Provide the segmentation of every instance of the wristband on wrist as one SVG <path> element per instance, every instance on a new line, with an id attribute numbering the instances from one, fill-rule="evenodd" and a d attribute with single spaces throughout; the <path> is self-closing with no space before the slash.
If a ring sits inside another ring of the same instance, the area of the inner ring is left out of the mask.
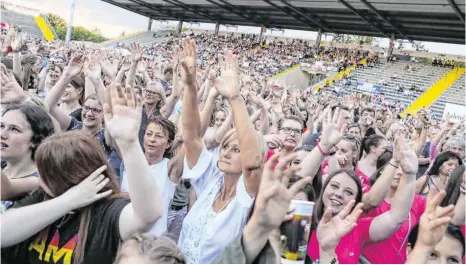
<path id="1" fill-rule="evenodd" d="M 319 142 L 317 145 L 317 147 L 322 155 L 324 156 L 328 156 L 331 154 L 328 152 L 324 152 L 321 147 Z"/>
<path id="2" fill-rule="evenodd" d="M 13 50 L 13 53 L 20 53 L 22 50 L 22 48 L 20 48 L 16 50 Z"/>
<path id="3" fill-rule="evenodd" d="M 389 161 L 389 165 L 390 165 L 395 168 L 396 168 L 396 169 L 400 167 L 393 164 L 390 162 Z"/>

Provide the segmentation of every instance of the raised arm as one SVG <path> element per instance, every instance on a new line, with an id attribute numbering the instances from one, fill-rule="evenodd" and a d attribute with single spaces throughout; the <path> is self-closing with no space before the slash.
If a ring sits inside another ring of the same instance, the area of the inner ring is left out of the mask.
<path id="1" fill-rule="evenodd" d="M 466 204 L 465 192 L 464 182 L 460 187 L 460 195 L 457 202 L 455 206 L 455 212 L 454 217 L 452 221 L 453 224 L 459 226 L 465 225 L 465 212 Z"/>
<path id="2" fill-rule="evenodd" d="M 130 49 L 131 53 L 131 64 L 128 75 L 126 85 L 133 87 L 134 86 L 135 76 L 137 68 L 138 62 L 142 59 L 142 55 L 144 51 L 143 47 L 138 43 L 131 43 Z"/>
<path id="3" fill-rule="evenodd" d="M 402 146 L 402 150 L 400 162 L 401 169 L 403 173 L 394 196 L 391 202 L 391 206 L 390 210 L 374 218 L 370 226 L 369 234 L 372 241 L 377 242 L 383 241 L 394 234 L 408 217 L 414 198 L 416 183 L 416 175 L 418 168 L 417 157 L 414 150 L 410 149 L 409 145 L 403 141 Z"/>
<path id="4" fill-rule="evenodd" d="M 21 195 L 25 194 L 39 188 L 39 178 L 35 177 L 31 177 L 16 179 L 9 179 L 7 175 L 3 171 L 1 174 L 1 200 L 9 200 Z"/>
<path id="5" fill-rule="evenodd" d="M 9 247 L 24 241 L 45 228 L 69 212 L 76 209 L 86 206 L 111 194 L 113 190 L 109 190 L 101 193 L 98 192 L 109 182 L 109 178 L 100 179 L 101 173 L 106 170 L 105 165 L 96 170 L 87 178 L 61 195 L 55 198 L 39 203 L 18 208 L 14 208 L 2 213 L 2 218 L 1 227 L 2 231 L 1 244 L 2 248 Z"/>
<path id="6" fill-rule="evenodd" d="M 189 167 L 193 168 L 197 163 L 204 146 L 200 135 L 201 127 L 200 115 L 197 102 L 197 96 L 196 77 L 197 57 L 195 41 L 188 38 L 183 40 L 183 52 L 184 54 L 181 61 L 181 78 L 185 85 L 183 96 L 182 121 L 183 130 L 182 135 L 186 151 L 186 159 Z"/>
<path id="7" fill-rule="evenodd" d="M 160 218 L 163 212 L 162 205 L 162 199 L 157 184 L 154 180 L 138 139 L 138 131 L 140 126 L 142 109 L 142 101 L 140 97 L 133 94 L 132 88 L 128 86 L 124 89 L 118 84 L 112 83 L 111 87 L 106 94 L 106 100 L 104 106 L 104 113 L 106 128 L 114 139 L 120 150 L 127 174 L 129 191 L 132 202 L 123 209 L 119 219 L 119 226 L 120 236 L 123 241 L 129 238 L 135 233 L 141 233 L 145 232 L 152 227 L 155 222 Z"/>
<path id="8" fill-rule="evenodd" d="M 163 107 L 161 109 L 161 115 L 167 118 L 170 116 L 173 111 L 173 109 L 176 104 L 180 98 L 181 94 L 181 90 L 179 82 L 178 72 L 179 62 L 179 55 L 175 55 L 174 61 L 175 60 L 173 68 L 173 84 L 172 91 L 171 95 L 167 98 L 165 103 Z"/>
<path id="9" fill-rule="evenodd" d="M 237 58 L 229 49 L 225 53 L 225 63 L 221 65 L 221 73 L 219 89 L 220 94 L 228 100 L 234 114 L 234 122 L 241 152 L 243 171 L 243 175 L 247 191 L 252 197 L 256 196 L 257 191 L 259 187 L 261 174 L 263 165 L 263 160 L 262 147 L 260 142 L 259 135 L 256 131 L 249 117 L 244 99 L 241 95 L 239 73 Z"/>
<path id="10" fill-rule="evenodd" d="M 298 173 L 298 175 L 303 177 L 308 176 L 314 177 L 318 171 L 321 164 L 325 157 L 329 155 L 329 152 L 333 146 L 337 144 L 343 136 L 343 132 L 345 131 L 347 126 L 342 118 L 342 115 L 340 115 L 340 109 L 336 107 L 333 116 L 329 107 L 324 113 L 323 121 L 323 128 L 321 136 L 321 140 L 317 146 L 305 157 L 301 164 L 301 169 Z"/>
<path id="11" fill-rule="evenodd" d="M 10 45 L 13 51 L 13 72 L 22 79 L 21 55 L 21 52 L 18 50 L 21 48 L 22 40 L 22 34 L 17 32 L 12 38 L 11 44 Z"/>
<path id="12" fill-rule="evenodd" d="M 262 98 L 261 97 L 254 94 L 255 93 L 249 93 L 251 100 L 259 106 L 260 120 L 260 133 L 261 131 L 262 135 L 266 135 L 269 134 L 270 130 L 270 116 L 268 110 L 270 109 L 271 105 Z M 255 122 L 255 120 L 251 118 L 252 121 Z"/>
<path id="13" fill-rule="evenodd" d="M 444 191 L 437 193 L 435 193 L 433 188 L 429 193 L 429 197 L 427 201 L 426 210 L 422 215 L 420 219 L 418 235 L 414 248 L 407 259 L 406 264 L 427 264 L 429 256 L 436 246 L 442 239 L 445 235 L 446 230 L 454 214 L 453 204 L 446 207 L 439 206 L 445 195 Z"/>
<path id="14" fill-rule="evenodd" d="M 219 95 L 218 91 L 215 89 L 211 89 L 208 96 L 204 106 L 200 114 L 201 124 L 201 129 L 200 134 L 203 138 L 205 134 L 210 122 L 213 111 L 214 106 L 214 102 L 215 100 Z"/>
<path id="15" fill-rule="evenodd" d="M 62 130 L 65 131 L 69 128 L 72 119 L 68 114 L 63 112 L 63 110 L 59 109 L 57 105 L 58 102 L 65 89 L 74 77 L 81 73 L 83 67 L 84 61 L 84 55 L 79 55 L 72 58 L 66 70 L 62 75 L 55 85 L 47 95 L 45 101 L 49 108 L 50 113 L 60 124 Z"/>

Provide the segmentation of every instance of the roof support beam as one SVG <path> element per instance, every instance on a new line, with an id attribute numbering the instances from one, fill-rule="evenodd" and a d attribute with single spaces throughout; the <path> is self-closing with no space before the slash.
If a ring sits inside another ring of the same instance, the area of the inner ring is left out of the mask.
<path id="1" fill-rule="evenodd" d="M 137 0 L 128 0 L 132 2 L 148 8 L 152 11 L 156 11 L 161 13 L 165 15 L 173 18 L 176 20 L 178 20 L 182 18 L 182 15 L 178 14 L 175 14 L 170 11 L 168 11 L 161 9 L 161 8 L 143 1 Z"/>
<path id="2" fill-rule="evenodd" d="M 278 0 L 284 4 L 296 13 L 303 17 L 305 19 L 317 25 L 325 32 L 335 33 L 333 31 L 326 26 L 312 18 L 311 18 L 300 11 L 294 6 L 289 2 L 286 0 Z"/>
<path id="3" fill-rule="evenodd" d="M 212 17 L 208 12 L 202 11 L 185 4 L 177 0 L 161 0 L 163 1 L 182 8 L 186 9 L 195 14 L 203 17 L 208 19 L 212 21 L 218 21 L 221 19 Z"/>
<path id="4" fill-rule="evenodd" d="M 378 31 L 389 38 L 390 38 L 390 35 L 385 32 L 372 22 L 363 16 L 354 8 L 345 1 L 343 0 L 337 0 L 342 4 L 348 9 L 356 15 L 362 19 L 371 26 Z"/>
<path id="5" fill-rule="evenodd" d="M 297 16 L 296 16 L 290 12 L 283 8 L 275 4 L 269 0 L 263 0 L 264 2 L 282 12 L 285 13 L 290 16 L 294 18 L 302 23 L 306 25 L 311 29 L 317 31 L 318 31 L 318 28 L 316 26 L 312 25 L 307 21 L 302 19 L 301 17 Z"/>
<path id="6" fill-rule="evenodd" d="M 449 3 L 452 8 L 458 17 L 463 23 L 465 22 L 465 18 L 464 15 L 458 7 L 456 3 L 455 4 L 454 0 L 448 0 Z"/>
<path id="7" fill-rule="evenodd" d="M 247 20 L 254 20 L 254 22 L 260 25 L 263 23 L 258 19 L 257 19 L 256 15 L 254 15 L 252 16 L 246 13 L 242 13 L 241 11 L 237 11 L 237 7 L 223 0 L 216 0 L 222 3 L 224 5 L 221 5 L 218 3 L 212 0 L 205 0 L 208 2 L 219 7 L 237 15 Z"/>
<path id="8" fill-rule="evenodd" d="M 414 41 L 410 38 L 406 37 L 406 35 L 397 27 L 382 15 L 381 15 L 379 11 L 372 6 L 367 0 L 361 0 L 362 4 L 363 3 L 373 12 L 381 19 L 386 23 L 390 25 L 393 29 L 405 39 L 409 40 L 412 44 L 413 42 Z"/>

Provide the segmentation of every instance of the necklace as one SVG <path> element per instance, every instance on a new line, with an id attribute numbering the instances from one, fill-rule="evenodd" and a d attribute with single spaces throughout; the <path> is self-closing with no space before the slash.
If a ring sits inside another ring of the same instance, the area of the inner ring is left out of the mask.
<path id="1" fill-rule="evenodd" d="M 63 224 L 65 224 L 71 217 L 74 213 L 72 212 L 65 214 L 62 218 L 61 222 L 57 225 L 57 230 L 59 230 Z"/>
<path id="2" fill-rule="evenodd" d="M 215 211 L 218 213 L 222 212 L 229 204 L 235 196 L 237 194 L 233 194 L 235 195 L 230 196 L 226 202 L 219 211 Z M 214 200 L 214 205 L 215 203 L 215 202 L 222 193 L 223 191 L 223 186 L 219 191 L 219 192 L 216 196 Z"/>

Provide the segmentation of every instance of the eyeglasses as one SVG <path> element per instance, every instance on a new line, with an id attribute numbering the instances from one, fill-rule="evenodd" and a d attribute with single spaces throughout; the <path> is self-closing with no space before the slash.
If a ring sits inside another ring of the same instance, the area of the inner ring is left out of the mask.
<path id="1" fill-rule="evenodd" d="M 86 112 L 91 111 L 93 115 L 99 115 L 102 111 L 101 109 L 93 108 L 92 108 L 88 106 L 83 106 L 82 109 L 83 112 L 88 113 Z"/>
<path id="2" fill-rule="evenodd" d="M 144 93 L 150 95 L 159 95 L 159 93 L 154 91 L 148 90 L 144 90 Z"/>
<path id="3" fill-rule="evenodd" d="M 302 129 L 295 129 L 287 127 L 283 127 L 285 128 L 282 128 L 283 132 L 288 135 L 291 134 L 292 131 L 295 135 L 300 135 L 302 133 Z"/>

